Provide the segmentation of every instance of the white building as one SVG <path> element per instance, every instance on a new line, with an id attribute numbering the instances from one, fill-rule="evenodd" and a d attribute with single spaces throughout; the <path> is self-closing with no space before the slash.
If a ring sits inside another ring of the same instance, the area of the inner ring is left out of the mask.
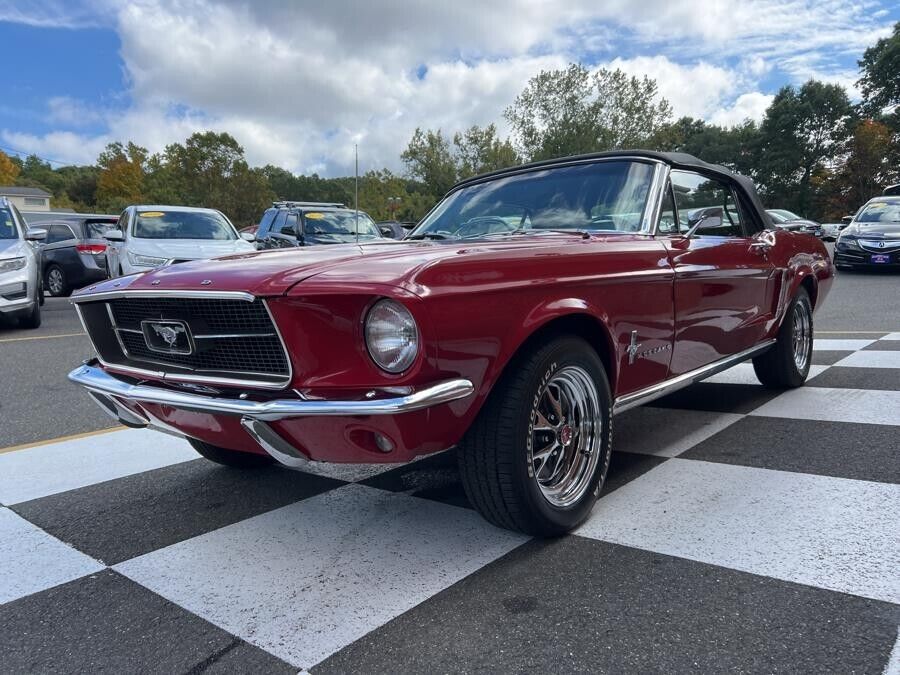
<path id="1" fill-rule="evenodd" d="M 4 196 L 21 211 L 38 211 L 45 212 L 50 211 L 50 204 L 51 194 L 39 188 L 12 186 L 0 186 L 0 197 Z"/>

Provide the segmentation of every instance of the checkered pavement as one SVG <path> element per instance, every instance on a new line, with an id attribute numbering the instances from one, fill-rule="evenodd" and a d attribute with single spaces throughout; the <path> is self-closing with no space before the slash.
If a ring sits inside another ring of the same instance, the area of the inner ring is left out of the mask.
<path id="1" fill-rule="evenodd" d="M 121 430 L 0 455 L 0 671 L 298 672 L 640 671 L 645 672 L 900 672 L 900 332 L 869 339 L 817 339 L 808 386 L 780 394 L 760 387 L 747 363 L 615 420 L 616 448 L 604 492 L 589 521 L 571 536 L 549 541 L 533 540 L 495 528 L 481 520 L 465 501 L 451 452 L 401 466 L 349 467 L 317 475 L 275 467 L 244 473 L 208 463 L 178 439 L 143 430 Z"/>

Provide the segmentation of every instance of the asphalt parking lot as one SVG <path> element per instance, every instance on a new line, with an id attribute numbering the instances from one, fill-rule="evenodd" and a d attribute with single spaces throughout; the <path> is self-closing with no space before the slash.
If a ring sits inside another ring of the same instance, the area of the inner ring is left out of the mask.
<path id="1" fill-rule="evenodd" d="M 183 441 L 143 430 L 118 430 L 64 375 L 92 352 L 68 300 L 47 299 L 42 329 L 30 332 L 0 325 L 0 560 L 0 663 L 4 672 L 43 671 L 264 672 L 520 672 L 900 672 L 900 274 L 840 273 L 826 304 L 817 314 L 814 365 L 807 387 L 782 394 L 762 389 L 744 365 L 616 419 L 616 448 L 606 488 L 590 520 L 573 535 L 553 541 L 532 540 L 487 526 L 468 506 L 449 454 L 398 467 L 364 467 L 319 476 L 274 467 L 247 475 L 200 460 Z"/>

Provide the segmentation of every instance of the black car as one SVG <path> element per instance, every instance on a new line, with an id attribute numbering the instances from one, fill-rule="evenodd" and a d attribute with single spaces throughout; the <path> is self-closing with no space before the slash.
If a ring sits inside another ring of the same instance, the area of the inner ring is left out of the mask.
<path id="1" fill-rule="evenodd" d="M 818 222 L 803 218 L 794 213 L 784 209 L 770 209 L 765 211 L 770 217 L 776 227 L 789 231 L 811 234 L 817 237 L 821 238 L 823 234 L 822 227 Z"/>
<path id="2" fill-rule="evenodd" d="M 850 225 L 841 232 L 835 244 L 834 263 L 840 269 L 845 269 L 862 267 L 895 269 L 900 267 L 900 196 L 884 196 L 872 199 L 863 206 L 853 217 Z"/>
<path id="3" fill-rule="evenodd" d="M 41 222 L 34 225 L 47 230 L 47 237 L 41 249 L 44 287 L 52 296 L 68 296 L 72 291 L 87 285 L 107 278 L 106 241 L 103 237 L 104 233 L 115 228 L 118 220 L 115 216 Z"/>
<path id="4" fill-rule="evenodd" d="M 316 245 L 350 243 L 384 238 L 381 232 L 374 222 L 365 212 L 352 209 L 337 203 L 297 202 L 275 202 L 263 215 L 256 233 L 257 249 L 269 249 Z"/>

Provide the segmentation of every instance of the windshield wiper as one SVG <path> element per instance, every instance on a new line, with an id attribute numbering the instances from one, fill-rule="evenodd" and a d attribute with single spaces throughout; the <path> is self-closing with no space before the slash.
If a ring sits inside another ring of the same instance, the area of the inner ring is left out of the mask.
<path id="1" fill-rule="evenodd" d="M 436 240 L 445 240 L 450 238 L 449 236 L 441 233 L 426 232 L 424 233 L 417 234 L 404 238 L 407 240 L 421 240 L 425 239 Z"/>

